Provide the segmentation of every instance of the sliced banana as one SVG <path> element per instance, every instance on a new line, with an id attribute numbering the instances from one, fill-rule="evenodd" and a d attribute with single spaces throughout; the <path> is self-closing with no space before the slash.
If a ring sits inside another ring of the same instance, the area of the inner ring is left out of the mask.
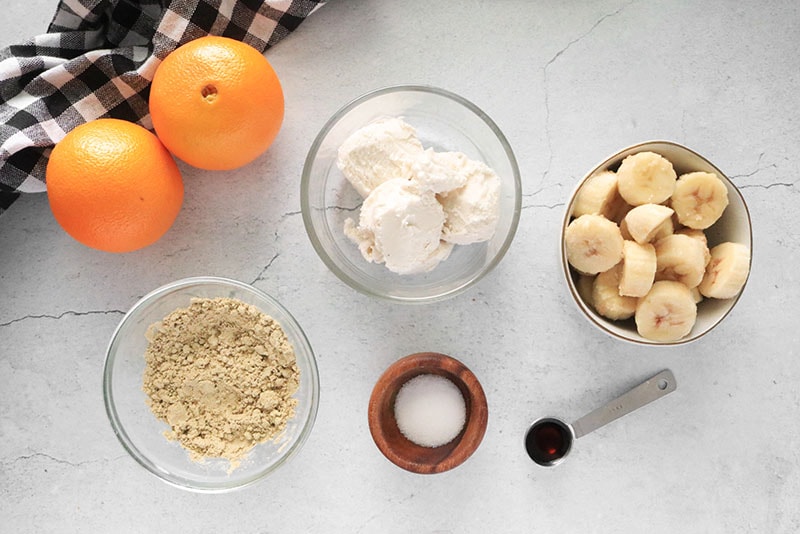
<path id="1" fill-rule="evenodd" d="M 607 210 L 606 217 L 618 224 L 623 220 L 627 213 L 634 207 L 630 205 L 620 196 L 618 190 L 614 200 Z"/>
<path id="2" fill-rule="evenodd" d="M 685 235 L 700 240 L 707 247 L 707 238 L 703 230 L 684 227 L 685 228 L 680 228 L 673 233 Z"/>
<path id="3" fill-rule="evenodd" d="M 690 288 L 690 291 L 696 304 L 698 304 L 704 299 L 703 295 L 699 292 L 699 287 L 693 287 L 695 288 Z"/>
<path id="4" fill-rule="evenodd" d="M 593 306 L 592 296 L 593 286 L 595 276 L 591 275 L 579 274 L 576 283 L 576 288 L 579 296 L 584 302 L 590 306 Z"/>
<path id="5" fill-rule="evenodd" d="M 600 215 L 592 214 L 585 214 L 573 220 L 568 226 L 565 232 L 565 243 L 568 262 L 578 271 L 585 274 L 595 274 L 608 270 L 619 262 L 622 257 L 623 240 L 618 226 L 613 222 Z"/>
<path id="6" fill-rule="evenodd" d="M 680 282 L 688 288 L 698 286 L 702 280 L 705 273 L 706 262 L 705 253 L 706 247 L 698 240 L 683 234 L 672 234 L 655 242 L 655 248 L 657 260 L 656 280 L 668 280 Z"/>
<path id="7" fill-rule="evenodd" d="M 570 264 L 577 272 L 575 286 L 579 297 L 609 320 L 624 320 L 633 316 L 640 335 L 652 341 L 667 342 L 677 341 L 689 335 L 697 319 L 697 306 L 706 298 L 728 299 L 741 293 L 749 275 L 751 255 L 748 246 L 730 242 L 720 244 L 710 250 L 705 230 L 718 221 L 729 204 L 727 185 L 716 174 L 700 171 L 683 174 L 678 178 L 670 161 L 655 152 L 639 152 L 625 158 L 615 172 L 610 170 L 600 172 L 586 180 L 577 194 L 573 208 L 574 219 L 565 230 L 565 251 Z"/>
<path id="8" fill-rule="evenodd" d="M 654 341 L 667 342 L 679 340 L 688 335 L 696 322 L 697 312 L 697 306 L 689 289 L 684 284 L 673 281 L 656 281 L 647 295 L 639 299 L 635 314 L 635 321 L 639 334 L 645 338 Z"/>
<path id="9" fill-rule="evenodd" d="M 745 245 L 737 243 L 726 242 L 713 247 L 710 251 L 711 258 L 706 268 L 704 277 L 699 285 L 699 291 L 703 296 L 712 298 L 725 299 L 734 297 L 741 291 L 749 275 L 750 261 L 750 249 Z"/>
<path id="10" fill-rule="evenodd" d="M 628 230 L 627 223 L 625 219 L 623 217 L 623 219 L 619 224 L 620 231 L 622 236 L 624 240 L 634 240 L 629 231 Z"/>
<path id="11" fill-rule="evenodd" d="M 577 193 L 575 203 L 573 209 L 573 215 L 577 217 L 586 214 L 597 214 L 612 219 L 611 215 L 618 202 L 617 177 L 613 171 L 603 171 L 587 179 Z"/>
<path id="12" fill-rule="evenodd" d="M 725 185 L 716 174 L 705 172 L 692 172 L 683 175 L 677 180 L 674 193 L 671 198 L 671 204 L 681 224 L 693 229 L 706 229 L 716 222 L 721 216 L 729 202 L 727 189 Z"/>
<path id="13" fill-rule="evenodd" d="M 620 296 L 643 297 L 648 293 L 653 284 L 657 265 L 657 260 L 655 248 L 652 244 L 642 244 L 626 240 L 623 244 L 623 259 L 621 265 L 621 269 L 619 285 L 619 292 Z"/>
<path id="14" fill-rule="evenodd" d="M 667 200 L 673 194 L 677 176 L 671 163 L 661 155 L 651 152 L 640 152 L 629 156 L 624 159 L 617 171 L 618 189 L 621 196 L 627 203 L 633 206 L 637 206 L 648 203 L 659 204 Z"/>
<path id="15" fill-rule="evenodd" d="M 621 265 L 618 265 L 597 275 L 594 280 L 592 295 L 592 300 L 595 310 L 601 315 L 612 320 L 620 320 L 627 319 L 633 316 L 636 310 L 638 298 L 626 296 L 621 296 L 619 292 L 619 285 L 621 274 Z"/>
<path id="16" fill-rule="evenodd" d="M 663 226 L 668 223 L 668 229 L 663 235 L 667 235 L 671 233 L 672 226 L 671 217 L 673 213 L 672 209 L 662 205 L 649 203 L 635 207 L 628 212 L 624 220 L 627 231 L 633 240 L 641 244 L 647 243 L 653 240 L 657 235 L 661 235 Z"/>
<path id="17" fill-rule="evenodd" d="M 698 240 L 701 242 L 704 248 L 705 264 L 707 265 L 710 260 L 710 253 L 708 247 L 707 237 L 703 230 L 695 229 L 685 227 L 676 231 L 675 233 L 683 234 Z"/>
<path id="18" fill-rule="evenodd" d="M 675 230 L 673 217 L 671 217 L 663 222 L 658 228 L 653 236 L 653 240 L 657 240 L 667 236 L 673 234 Z"/>

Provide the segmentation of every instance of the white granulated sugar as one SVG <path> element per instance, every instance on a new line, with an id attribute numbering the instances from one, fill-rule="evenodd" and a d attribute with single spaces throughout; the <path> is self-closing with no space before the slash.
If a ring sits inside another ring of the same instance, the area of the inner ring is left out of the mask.
<path id="1" fill-rule="evenodd" d="M 466 405 L 460 389 L 449 379 L 433 374 L 424 374 L 413 378 L 404 384 L 398 392 L 395 402 L 394 411 L 399 430 L 406 438 L 420 446 L 429 447 L 436 447 L 449 443 L 461 432 L 466 420 Z"/>

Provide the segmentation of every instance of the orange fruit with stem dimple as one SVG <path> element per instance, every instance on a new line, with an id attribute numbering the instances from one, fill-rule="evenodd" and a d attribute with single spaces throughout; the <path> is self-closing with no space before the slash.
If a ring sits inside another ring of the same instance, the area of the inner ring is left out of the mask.
<path id="1" fill-rule="evenodd" d="M 149 101 L 151 117 L 156 134 L 173 154 L 192 166 L 209 170 L 224 170 L 237 168 L 254 160 L 272 144 L 282 124 L 284 113 L 284 97 L 278 77 L 266 58 L 254 48 L 242 42 L 225 37 L 207 36 L 186 43 L 169 54 L 157 68 L 151 86 Z"/>
<path id="2" fill-rule="evenodd" d="M 70 236 L 87 246 L 109 252 L 126 252 L 142 248 L 155 242 L 171 227 L 181 208 L 184 190 L 180 172 L 173 158 L 156 136 L 141 126 L 118 119 L 98 119 L 76 127 L 57 143 L 51 153 L 46 171 L 47 196 L 55 219 Z"/>

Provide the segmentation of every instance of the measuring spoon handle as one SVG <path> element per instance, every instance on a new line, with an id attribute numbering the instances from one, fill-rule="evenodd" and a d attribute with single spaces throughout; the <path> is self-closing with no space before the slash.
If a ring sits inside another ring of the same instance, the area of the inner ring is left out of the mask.
<path id="1" fill-rule="evenodd" d="M 670 370 L 666 369 L 603 406 L 580 418 L 572 424 L 575 438 L 581 437 L 621 417 L 670 393 L 676 389 L 677 385 L 674 375 Z"/>

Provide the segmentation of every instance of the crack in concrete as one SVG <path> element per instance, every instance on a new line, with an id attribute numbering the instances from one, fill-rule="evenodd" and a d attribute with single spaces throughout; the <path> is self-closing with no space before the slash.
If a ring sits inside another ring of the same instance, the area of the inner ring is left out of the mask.
<path id="1" fill-rule="evenodd" d="M 8 461 L 2 462 L 3 465 L 9 466 L 13 464 L 38 458 L 43 458 L 58 464 L 65 465 L 72 467 L 80 467 L 84 465 L 117 461 L 126 457 L 125 455 L 122 455 L 111 458 L 94 459 L 75 462 L 59 458 L 43 452 L 34 452 L 30 454 L 19 456 Z"/>
<path id="2" fill-rule="evenodd" d="M 280 221 L 282 222 L 289 217 L 298 215 L 302 213 L 301 209 L 296 211 L 294 211 L 286 212 L 280 216 Z"/>
<path id="3" fill-rule="evenodd" d="M 280 253 L 275 253 L 265 266 L 262 269 L 254 280 L 249 284 L 253 285 L 257 282 L 265 279 L 264 276 L 266 272 L 267 272 L 274 262 L 280 255 Z"/>
<path id="4" fill-rule="evenodd" d="M 542 192 L 545 188 L 540 186 L 537 190 L 531 193 L 523 193 L 521 196 L 524 198 L 529 197 L 533 197 L 537 195 Z"/>
<path id="5" fill-rule="evenodd" d="M 343 211 L 352 212 L 357 210 L 361 207 L 361 203 L 353 207 L 340 206 L 336 205 L 335 205 L 327 207 L 326 209 L 331 210 Z"/>
<path id="6" fill-rule="evenodd" d="M 732 175 L 728 178 L 735 179 L 744 178 L 748 178 L 753 176 L 762 171 L 769 169 L 775 169 L 778 167 L 775 163 L 765 166 L 761 167 L 761 162 L 764 156 L 765 156 L 765 152 L 761 152 L 758 157 L 755 165 L 755 169 L 751 172 L 737 175 Z"/>
<path id="7" fill-rule="evenodd" d="M 741 189 L 755 188 L 764 189 L 770 189 L 774 187 L 783 187 L 794 188 L 797 183 L 791 182 L 774 182 L 776 183 L 764 184 L 751 184 L 739 185 L 738 188 Z"/>
<path id="8" fill-rule="evenodd" d="M 730 180 L 750 178 L 755 176 L 761 172 L 770 169 L 777 169 L 777 165 L 773 163 L 763 166 L 761 164 L 766 152 L 761 152 L 758 157 L 755 165 L 755 169 L 748 173 L 744 173 L 736 175 L 729 176 Z M 744 189 L 755 188 L 768 190 L 774 187 L 781 187 L 794 188 L 796 184 L 796 180 L 795 182 L 777 182 L 765 184 L 744 184 L 736 186 L 740 189 Z"/>
<path id="9" fill-rule="evenodd" d="M 548 151 L 548 159 L 546 168 L 542 175 L 541 184 L 546 180 L 549 174 L 553 158 L 553 154 L 550 127 L 550 107 L 548 83 L 548 68 L 553 64 L 570 48 L 588 36 L 607 19 L 618 15 L 624 10 L 638 0 L 634 0 L 626 3 L 621 6 L 615 11 L 602 16 L 585 32 L 569 42 L 554 55 L 542 68 L 543 74 L 544 99 L 545 115 L 545 129 Z"/>
<path id="10" fill-rule="evenodd" d="M 565 207 L 565 202 L 562 202 L 550 205 L 546 204 L 536 204 L 522 205 L 521 210 L 532 208 L 542 208 L 550 210 L 561 207 Z"/>
<path id="11" fill-rule="evenodd" d="M 20 322 L 31 319 L 49 319 L 58 320 L 68 315 L 73 316 L 101 315 L 116 314 L 124 315 L 127 312 L 120 310 L 94 310 L 82 312 L 71 310 L 67 310 L 58 315 L 44 314 L 33 314 L 13 319 L 4 323 L 0 323 L 0 327 L 5 327 Z"/>
<path id="12" fill-rule="evenodd" d="M 169 253 L 164 255 L 165 258 L 172 258 L 180 254 L 182 254 L 191 251 L 191 247 L 187 246 L 186 246 L 175 250 Z"/>

